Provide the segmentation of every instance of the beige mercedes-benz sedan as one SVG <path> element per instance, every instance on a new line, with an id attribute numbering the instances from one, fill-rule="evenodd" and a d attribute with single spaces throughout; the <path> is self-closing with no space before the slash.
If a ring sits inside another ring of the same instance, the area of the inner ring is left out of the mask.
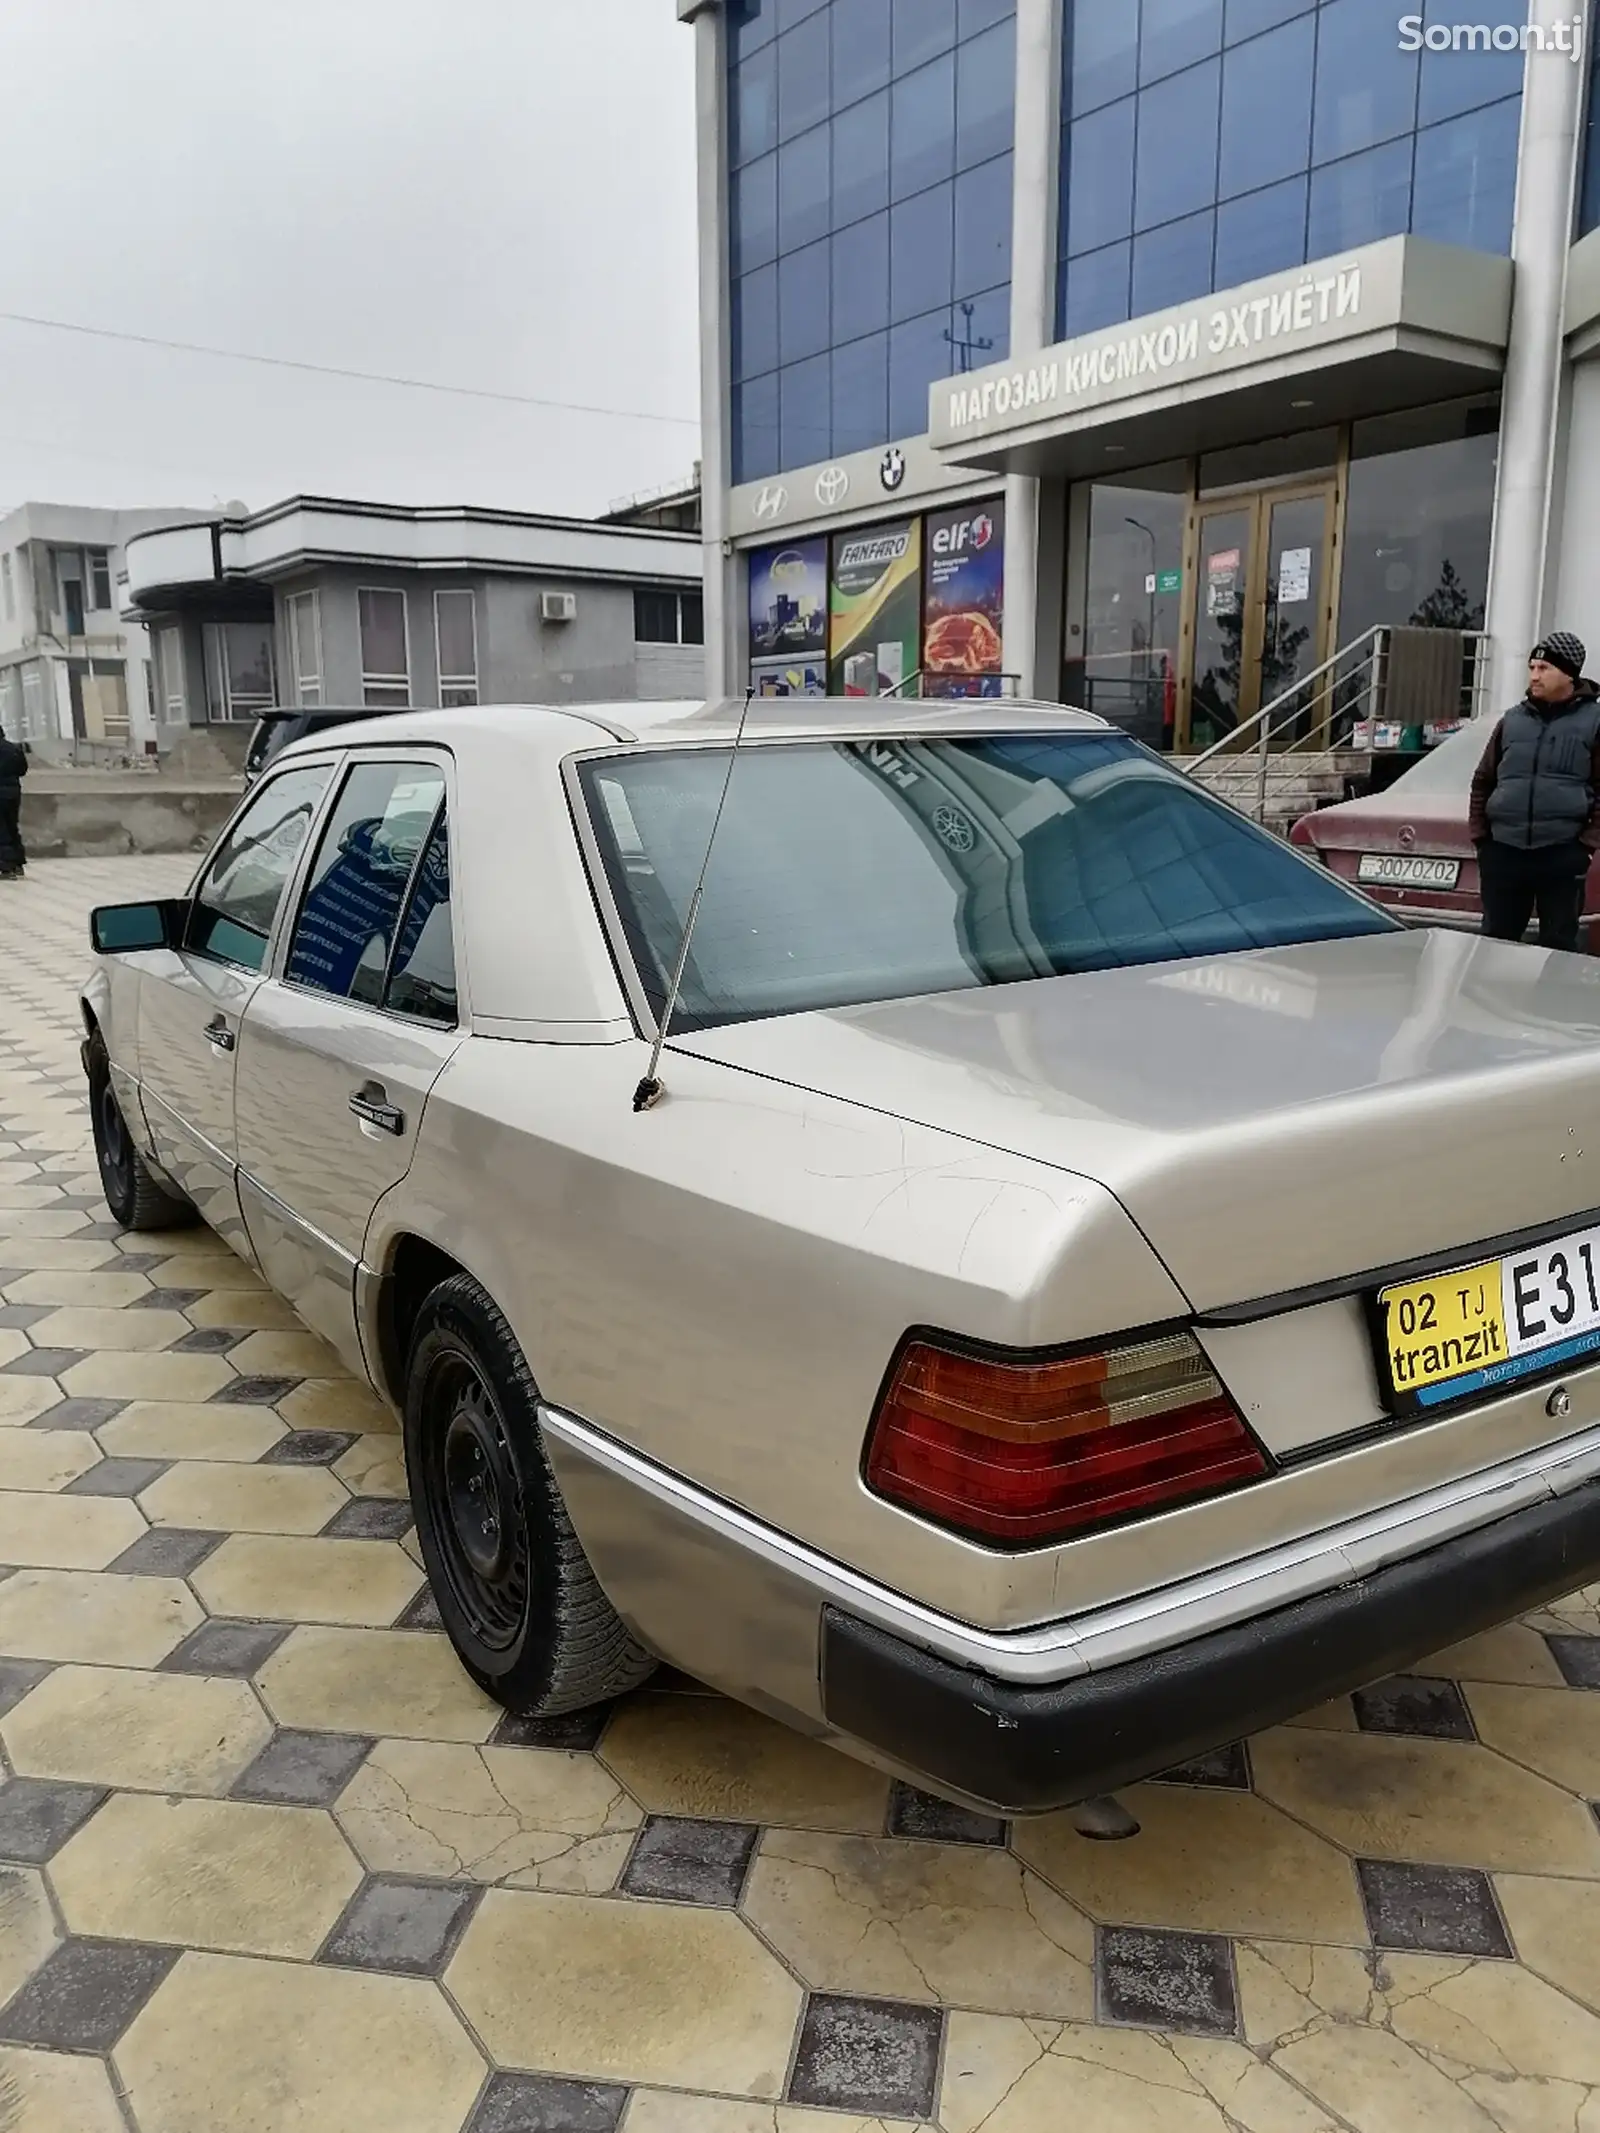
<path id="1" fill-rule="evenodd" d="M 84 1052 L 107 1200 L 136 1229 L 199 1214 L 233 1244 L 400 1411 L 417 1528 L 442 1619 L 465 1668 L 512 1710 L 551 1714 L 615 1695 L 664 1659 L 818 1737 L 967 1804 L 1027 1813 L 1095 1796 L 1373 1678 L 1600 1574 L 1600 978 L 1593 961 L 1436 931 L 1411 931 L 1095 718 L 1042 705 L 833 702 L 462 710 L 364 722 L 288 748 L 247 797 L 183 900 L 97 911 Z"/>

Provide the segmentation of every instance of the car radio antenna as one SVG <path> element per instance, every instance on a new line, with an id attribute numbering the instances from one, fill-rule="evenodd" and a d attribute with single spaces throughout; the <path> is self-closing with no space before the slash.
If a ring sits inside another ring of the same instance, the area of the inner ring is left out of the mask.
<path id="1" fill-rule="evenodd" d="M 746 692 L 700 869 L 687 911 L 677 959 L 657 1029 L 646 1073 L 637 1084 L 631 1103 L 636 1115 L 655 1106 L 665 1092 L 658 1073 L 661 1055 L 677 1005 L 700 909 L 712 854 L 731 785 L 733 772 L 754 695 L 753 678 Z"/>

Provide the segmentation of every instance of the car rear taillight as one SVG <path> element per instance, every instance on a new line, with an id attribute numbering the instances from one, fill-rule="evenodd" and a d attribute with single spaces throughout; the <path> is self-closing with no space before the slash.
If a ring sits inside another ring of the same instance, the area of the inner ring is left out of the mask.
<path id="1" fill-rule="evenodd" d="M 1258 1478 L 1268 1471 L 1266 1460 L 1192 1337 L 1178 1334 L 1057 1361 L 995 1361 L 918 1340 L 907 1347 L 878 1407 L 869 1444 L 865 1478 L 875 1493 L 965 1531 L 1019 1544 L 1064 1536 Z"/>

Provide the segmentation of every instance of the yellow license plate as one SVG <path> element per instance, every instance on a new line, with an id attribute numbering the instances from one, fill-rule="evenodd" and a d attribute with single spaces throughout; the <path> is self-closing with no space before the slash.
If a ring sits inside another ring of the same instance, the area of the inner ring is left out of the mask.
<path id="1" fill-rule="evenodd" d="M 1390 1384 L 1402 1404 L 1426 1403 L 1428 1389 L 1506 1363 L 1511 1352 L 1504 1315 L 1502 1261 L 1495 1260 L 1382 1290 L 1378 1298 Z"/>

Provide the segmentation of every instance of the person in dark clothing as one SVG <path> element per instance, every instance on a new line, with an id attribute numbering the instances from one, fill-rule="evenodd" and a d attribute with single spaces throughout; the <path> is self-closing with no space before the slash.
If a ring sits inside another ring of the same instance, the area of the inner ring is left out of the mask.
<path id="1" fill-rule="evenodd" d="M 24 746 L 9 739 L 0 731 L 0 879 L 21 877 L 27 861 L 20 830 L 21 781 L 29 769 L 28 753 Z"/>
<path id="2" fill-rule="evenodd" d="M 1497 725 L 1472 780 L 1468 827 L 1478 856 L 1484 935 L 1520 941 L 1537 909 L 1540 944 L 1549 947 L 1577 951 L 1589 868 L 1600 842 L 1600 685 L 1584 676 L 1585 646 L 1574 635 L 1558 631 L 1544 638 L 1531 653 L 1527 694 Z"/>

